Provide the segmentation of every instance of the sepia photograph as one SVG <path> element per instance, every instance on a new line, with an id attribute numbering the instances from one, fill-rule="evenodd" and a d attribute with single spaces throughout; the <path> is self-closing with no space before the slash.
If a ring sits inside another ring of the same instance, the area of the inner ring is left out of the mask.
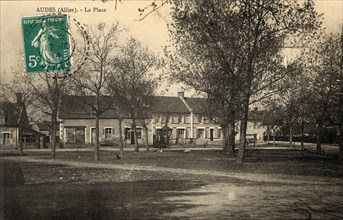
<path id="1" fill-rule="evenodd" d="M 199 219 L 343 219 L 343 0 L 47 0 L 1 0 L 0 5 L 0 53 L 0 138 L 1 220 L 36 220 Z"/>

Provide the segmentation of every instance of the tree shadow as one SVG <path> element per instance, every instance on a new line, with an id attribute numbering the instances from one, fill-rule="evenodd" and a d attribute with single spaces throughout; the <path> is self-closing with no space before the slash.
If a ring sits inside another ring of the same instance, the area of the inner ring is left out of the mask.
<path id="1" fill-rule="evenodd" d="M 202 182 L 195 181 L 173 180 L 162 181 L 158 180 L 149 180 L 147 181 L 117 182 L 113 182 L 89 184 L 56 184 L 28 185 L 8 188 L 5 193 L 6 198 L 4 212 L 6 219 L 81 219 L 85 220 L 90 219 L 159 219 L 163 214 L 191 208 L 197 206 L 196 204 L 191 204 L 184 201 L 170 201 L 165 199 L 174 196 L 199 196 L 207 193 L 189 192 L 189 190 L 203 186 Z"/>

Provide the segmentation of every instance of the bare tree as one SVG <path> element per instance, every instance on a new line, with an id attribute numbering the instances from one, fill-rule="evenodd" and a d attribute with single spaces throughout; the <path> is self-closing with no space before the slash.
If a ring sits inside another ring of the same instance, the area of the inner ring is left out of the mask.
<path id="1" fill-rule="evenodd" d="M 116 52 L 116 48 L 118 47 L 117 40 L 118 35 L 121 31 L 117 24 L 107 27 L 103 22 L 94 27 L 88 27 L 89 41 L 90 49 L 87 61 L 80 72 L 73 75 L 73 80 L 72 87 L 74 93 L 80 95 L 85 104 L 91 107 L 92 110 L 95 117 L 95 125 L 96 133 L 94 155 L 95 161 L 99 161 L 99 152 L 100 146 L 99 127 L 100 115 L 105 111 L 113 107 L 114 100 L 104 96 L 108 95 L 107 86 L 110 82 L 110 78 L 113 74 L 114 69 L 113 64 L 113 59 Z M 89 99 L 90 95 L 94 97 Z"/>
<path id="2" fill-rule="evenodd" d="M 137 138 L 137 123 L 141 118 L 141 120 L 147 116 L 147 110 L 152 104 L 152 95 L 153 97 L 157 85 L 156 78 L 153 73 L 154 67 L 158 67 L 158 61 L 155 55 L 152 53 L 137 40 L 130 37 L 124 46 L 122 46 L 119 54 L 112 65 L 115 70 L 111 78 L 111 83 L 109 86 L 109 90 L 116 100 L 120 109 L 129 113 L 131 120 L 132 128 L 134 136 L 134 141 L 135 151 L 139 152 L 139 148 Z"/>
<path id="3" fill-rule="evenodd" d="M 69 79 L 64 77 L 60 78 L 58 72 L 45 72 L 47 73 L 42 73 L 31 76 L 34 78 L 30 81 L 30 85 L 32 89 L 32 95 L 34 100 L 33 105 L 47 116 L 51 118 L 50 136 L 51 138 L 50 142 L 51 144 L 51 154 L 54 159 L 56 155 L 56 137 L 58 126 L 58 113 L 61 100 L 62 97 L 65 93 L 67 83 Z"/>

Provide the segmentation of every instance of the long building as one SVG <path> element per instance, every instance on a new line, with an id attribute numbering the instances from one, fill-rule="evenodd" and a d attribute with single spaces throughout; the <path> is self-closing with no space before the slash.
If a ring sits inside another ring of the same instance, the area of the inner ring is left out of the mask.
<path id="1" fill-rule="evenodd" d="M 146 134 L 143 129 L 143 122 L 147 125 L 149 145 L 159 143 L 159 138 L 164 129 L 167 129 L 169 133 L 168 138 L 170 144 L 178 144 L 182 145 L 193 144 L 201 145 L 208 144 L 222 144 L 223 136 L 221 127 L 203 113 L 203 104 L 205 99 L 201 98 L 185 97 L 183 92 L 178 92 L 177 96 L 156 96 L 151 111 L 144 120 L 137 120 L 137 138 L 139 144 L 143 144 L 146 139 Z M 80 97 L 82 96 L 63 96 L 59 113 L 60 125 L 60 140 L 66 145 L 92 145 L 95 141 L 95 117 L 92 104 L 95 100 L 95 96 Z M 112 96 L 101 97 L 100 104 L 104 109 L 99 117 L 100 137 L 101 144 L 106 144 L 110 145 L 119 143 L 120 130 L 122 131 L 122 135 L 125 139 L 126 144 L 133 144 L 134 142 L 131 119 L 129 113 L 118 110 L 114 103 Z M 262 141 L 264 130 L 259 120 L 249 120 L 247 133 L 249 137 L 255 136 L 258 141 Z M 235 138 L 239 141 L 239 132 Z M 119 119 L 121 122 L 121 130 L 119 127 Z"/>

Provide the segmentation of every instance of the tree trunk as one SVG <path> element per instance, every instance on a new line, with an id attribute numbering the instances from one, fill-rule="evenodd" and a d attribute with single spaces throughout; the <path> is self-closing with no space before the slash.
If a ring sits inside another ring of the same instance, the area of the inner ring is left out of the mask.
<path id="1" fill-rule="evenodd" d="M 53 112 L 51 128 L 51 154 L 52 158 L 55 158 L 56 156 L 56 130 L 57 116 L 57 112 Z"/>
<path id="2" fill-rule="evenodd" d="M 20 152 L 20 156 L 23 156 L 23 130 L 21 125 L 19 125 L 19 144 Z"/>
<path id="3" fill-rule="evenodd" d="M 320 154 L 321 152 L 322 136 L 322 132 L 323 126 L 322 124 L 318 124 L 317 129 L 316 135 L 317 145 L 317 153 Z"/>
<path id="4" fill-rule="evenodd" d="M 342 158 L 343 156 L 343 126 L 339 126 L 339 151 Z"/>
<path id="5" fill-rule="evenodd" d="M 139 152 L 139 149 L 137 136 L 136 121 L 134 117 L 132 120 L 132 126 L 134 134 L 134 147 L 136 152 Z"/>
<path id="6" fill-rule="evenodd" d="M 95 143 L 94 156 L 95 162 L 98 162 L 99 161 L 99 157 L 100 143 L 100 139 L 99 135 L 100 131 L 99 126 L 100 128 L 99 123 L 99 116 L 100 115 L 96 114 L 96 134 Z"/>
<path id="7" fill-rule="evenodd" d="M 148 134 L 148 129 L 146 125 L 144 125 L 143 128 L 144 128 L 145 138 L 146 151 L 147 151 L 151 150 L 149 149 Z"/>
<path id="8" fill-rule="evenodd" d="M 270 138 L 270 128 L 271 127 L 267 126 L 267 143 L 269 146 Z"/>
<path id="9" fill-rule="evenodd" d="M 123 147 L 124 145 L 123 140 L 122 125 L 122 119 L 118 119 L 119 133 L 120 149 L 120 156 L 123 156 Z"/>
<path id="10" fill-rule="evenodd" d="M 290 124 L 289 135 L 289 147 L 292 147 L 293 145 L 293 129 L 291 125 Z"/>
<path id="11" fill-rule="evenodd" d="M 234 155 L 235 147 L 235 122 L 233 121 L 231 121 L 230 124 L 228 131 L 229 129 L 229 141 L 228 146 L 229 150 L 228 148 L 229 155 Z"/>
<path id="12" fill-rule="evenodd" d="M 248 116 L 249 104 L 249 100 L 247 97 L 246 103 L 244 103 L 243 115 L 241 120 L 240 129 L 240 145 L 238 153 L 237 162 L 238 163 L 243 163 L 244 161 L 245 152 L 246 142 L 246 135 Z"/>
<path id="13" fill-rule="evenodd" d="M 301 151 L 304 151 L 304 126 L 301 126 Z"/>
<path id="14" fill-rule="evenodd" d="M 275 147 L 275 134 L 276 136 L 275 132 L 275 128 L 273 126 L 273 147 Z"/>
<path id="15" fill-rule="evenodd" d="M 228 147 L 228 127 L 224 125 L 221 125 L 223 134 L 222 147 L 224 151 L 227 151 Z"/>

